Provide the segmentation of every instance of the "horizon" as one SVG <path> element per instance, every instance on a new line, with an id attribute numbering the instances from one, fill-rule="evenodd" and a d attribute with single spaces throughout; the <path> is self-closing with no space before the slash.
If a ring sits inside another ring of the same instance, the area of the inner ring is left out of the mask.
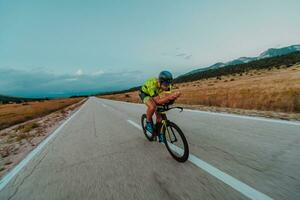
<path id="1" fill-rule="evenodd" d="M 297 11 L 300 2 L 291 0 L 283 3 L 279 1 L 257 1 L 245 2 L 233 1 L 220 3 L 205 1 L 174 2 L 170 1 L 158 2 L 137 1 L 121 2 L 117 4 L 112 2 L 96 1 L 85 3 L 78 1 L 53 1 L 44 3 L 32 1 L 18 3 L 12 2 L 5 2 L 0 0 L 0 26 L 2 30 L 0 34 L 0 94 L 11 96 L 34 97 L 57 97 L 96 93 L 127 89 L 141 84 L 149 77 L 155 76 L 162 70 L 166 69 L 172 71 L 176 77 L 193 70 L 206 67 L 218 62 L 225 62 L 242 57 L 253 57 L 270 48 L 278 48 L 300 44 L 300 26 L 300 17 Z"/>
<path id="2" fill-rule="evenodd" d="M 97 91 L 83 91 L 75 93 L 65 93 L 61 95 L 49 96 L 32 96 L 28 97 L 18 96 L 8 96 L 9 97 L 14 97 L 19 98 L 17 97 L 23 98 L 42 99 L 47 99 L 45 98 L 53 99 L 66 98 L 78 96 L 92 96 L 105 94 L 110 93 L 118 92 L 122 92 L 126 90 L 129 90 L 136 87 L 138 87 L 141 85 L 132 85 L 132 86 L 125 88 L 121 89 L 109 90 L 104 90 L 100 92 L 96 90 Z M 284 47 L 272 48 L 268 48 L 266 51 L 273 49 L 277 49 L 294 46 L 300 46 L 300 44 L 295 44 L 293 45 L 286 46 Z M 210 67 L 213 65 L 217 64 L 219 63 L 214 63 L 214 64 L 195 69 L 191 71 L 187 71 L 189 72 L 196 71 L 194 70 Z M 232 60 L 239 59 L 245 57 L 249 57 L 247 56 L 243 56 L 239 57 Z M 181 76 L 186 74 L 185 72 L 184 74 L 180 74 L 176 77 L 173 78 L 177 78 Z M 265 51 L 257 55 L 257 56 L 261 56 L 259 55 L 265 52 Z M 256 57 L 254 56 L 250 57 L 252 58 Z M 249 61 L 251 62 L 255 62 L 255 60 L 253 61 Z M 228 64 L 231 65 L 236 65 L 234 64 Z M 1 93 L 0 96 L 3 95 Z M 5 97 L 7 95 L 4 94 Z"/>

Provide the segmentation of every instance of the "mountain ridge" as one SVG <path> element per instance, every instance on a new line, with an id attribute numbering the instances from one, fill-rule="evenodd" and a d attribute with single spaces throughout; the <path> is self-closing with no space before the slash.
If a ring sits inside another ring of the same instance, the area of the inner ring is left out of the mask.
<path id="1" fill-rule="evenodd" d="M 270 70 L 274 68 L 278 68 L 276 69 L 287 67 L 285 68 L 290 67 L 296 64 L 300 64 L 300 51 L 296 51 L 284 55 L 271 57 L 252 61 L 251 62 L 233 65 L 230 65 L 213 69 L 205 70 L 188 75 L 176 77 L 174 80 L 174 83 L 190 82 L 202 79 L 207 79 L 213 77 L 221 78 L 219 77 L 224 76 L 231 74 L 237 74 L 241 75 L 244 73 L 246 73 L 251 70 L 258 70 L 263 69 Z"/>
<path id="2" fill-rule="evenodd" d="M 248 63 L 252 61 L 260 60 L 265 58 L 269 58 L 277 56 L 285 55 L 296 51 L 300 51 L 300 44 L 295 44 L 297 45 L 291 45 L 286 47 L 278 48 L 270 48 L 265 51 L 261 53 L 256 57 L 240 57 L 236 59 L 224 63 L 222 62 L 218 62 L 208 67 L 200 68 L 196 69 L 184 74 L 179 76 L 178 78 L 184 76 L 192 75 L 192 74 L 201 72 L 206 71 L 212 69 L 216 69 L 231 65 L 243 64 Z"/>
<path id="3" fill-rule="evenodd" d="M 1 94 L 0 95 L 0 105 L 2 104 L 6 104 L 11 102 L 12 103 L 21 103 L 31 101 L 35 101 L 46 100 L 49 98 L 29 98 L 21 97 L 9 96 Z"/>

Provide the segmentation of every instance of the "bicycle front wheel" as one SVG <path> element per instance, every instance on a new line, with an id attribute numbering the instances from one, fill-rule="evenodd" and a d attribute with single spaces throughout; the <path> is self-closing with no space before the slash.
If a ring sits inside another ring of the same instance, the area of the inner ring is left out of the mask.
<path id="1" fill-rule="evenodd" d="M 173 122 L 169 122 L 166 124 L 168 125 L 163 127 L 163 132 L 165 136 L 165 144 L 167 149 L 173 158 L 179 162 L 184 162 L 188 159 L 189 155 L 189 149 L 187 141 L 183 133 L 179 127 L 174 123 Z"/>

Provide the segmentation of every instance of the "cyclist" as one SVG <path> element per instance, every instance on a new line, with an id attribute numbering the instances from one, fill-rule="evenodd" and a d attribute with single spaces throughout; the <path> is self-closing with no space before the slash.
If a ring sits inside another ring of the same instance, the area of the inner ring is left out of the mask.
<path id="1" fill-rule="evenodd" d="M 146 130 L 152 134 L 153 134 L 154 130 L 153 126 L 152 117 L 155 112 L 156 115 L 156 121 L 158 124 L 161 122 L 162 118 L 160 114 L 156 112 L 156 106 L 165 104 L 175 100 L 181 95 L 181 93 L 177 91 L 178 92 L 171 92 L 171 87 L 173 79 L 173 78 L 172 74 L 168 71 L 161 71 L 158 78 L 151 78 L 147 80 L 141 88 L 139 94 L 140 97 L 143 102 L 147 107 L 146 116 L 147 116 L 146 125 Z M 159 136 L 159 141 L 163 143 L 163 136 L 161 133 Z M 167 95 L 161 96 L 160 95 L 165 92 L 163 91 L 168 91 Z"/>

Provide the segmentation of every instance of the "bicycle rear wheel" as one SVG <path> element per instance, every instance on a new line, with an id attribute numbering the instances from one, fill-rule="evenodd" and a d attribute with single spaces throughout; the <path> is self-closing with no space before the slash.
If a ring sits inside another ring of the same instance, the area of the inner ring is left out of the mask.
<path id="1" fill-rule="evenodd" d="M 150 133 L 145 129 L 146 125 L 146 114 L 143 114 L 141 118 L 141 123 L 143 131 L 145 136 L 149 141 L 153 141 L 154 136 L 155 135 Z"/>
<path id="2" fill-rule="evenodd" d="M 174 123 L 173 122 L 169 122 L 168 121 L 167 126 L 163 126 L 163 132 L 165 136 L 165 144 L 167 149 L 173 158 L 179 162 L 184 162 L 188 159 L 189 155 L 189 149 L 187 141 L 183 133 L 179 127 Z"/>

